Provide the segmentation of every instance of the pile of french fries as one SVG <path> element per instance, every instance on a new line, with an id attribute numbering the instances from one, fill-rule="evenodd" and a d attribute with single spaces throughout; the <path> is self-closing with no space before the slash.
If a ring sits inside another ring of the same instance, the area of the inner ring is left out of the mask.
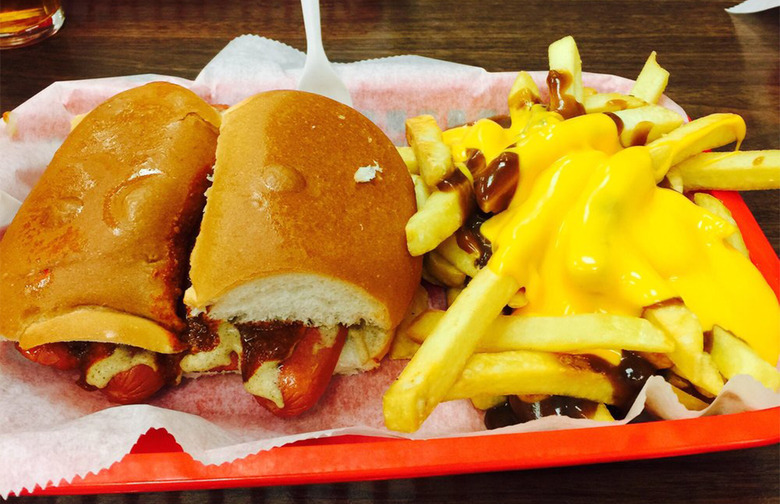
<path id="1" fill-rule="evenodd" d="M 604 405 L 615 404 L 618 392 L 603 372 L 572 364 L 563 355 L 593 354 L 613 365 L 618 365 L 623 351 L 636 352 L 664 374 L 684 405 L 700 409 L 723 388 L 725 381 L 738 374 L 749 374 L 774 391 L 780 388 L 780 372 L 737 336 L 717 326 L 705 332 L 696 315 L 678 297 L 647 307 L 637 316 L 591 313 L 551 317 L 512 316 L 511 311 L 527 304 L 525 284 L 480 259 L 480 252 L 459 245 L 457 233 L 477 210 L 500 215 L 505 205 L 483 208 L 475 172 L 485 160 L 472 159 L 473 152 L 464 152 L 456 140 L 464 131 L 458 127 L 443 132 L 431 115 L 406 120 L 408 147 L 398 147 L 414 181 L 418 210 L 406 227 L 409 252 L 416 256 L 424 255 L 424 279 L 447 290 L 447 311 L 430 309 L 425 289 L 421 287 L 398 331 L 390 357 L 412 359 L 383 397 L 386 427 L 402 432 L 414 432 L 441 401 L 468 398 L 482 410 L 505 401 L 507 396 L 539 398 L 556 395 L 586 399 Z M 572 37 L 565 37 L 549 46 L 550 72 L 571 79 L 548 104 L 542 103 L 538 87 L 526 72 L 520 72 L 508 96 L 510 127 L 495 124 L 497 143 L 486 147 L 482 155 L 490 161 L 534 131 L 553 122 L 565 127 L 597 114 L 607 114 L 619 127 L 619 149 L 643 144 L 650 156 L 656 184 L 690 195 L 695 204 L 734 224 L 728 209 L 710 194 L 690 192 L 711 189 L 743 190 L 780 188 L 780 151 L 734 152 L 704 152 L 736 142 L 738 147 L 746 133 L 743 119 L 733 114 L 714 114 L 686 123 L 680 115 L 657 104 L 668 83 L 669 73 L 658 64 L 652 52 L 629 94 L 600 93 L 582 86 L 580 55 Z M 748 252 L 736 226 L 726 243 L 746 256 Z M 455 178 L 467 183 L 457 191 L 446 185 Z M 522 181 L 517 187 L 514 199 L 527 197 Z M 534 242 L 522 229 L 516 232 L 518 240 Z M 584 133 L 600 141 L 597 126 Z M 557 158 L 567 152 L 550 153 Z"/>

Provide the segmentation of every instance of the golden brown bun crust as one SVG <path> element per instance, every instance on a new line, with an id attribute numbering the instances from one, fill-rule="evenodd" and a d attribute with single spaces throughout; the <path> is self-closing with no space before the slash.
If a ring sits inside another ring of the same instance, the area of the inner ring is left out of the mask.
<path id="1" fill-rule="evenodd" d="M 280 273 L 313 273 L 337 278 L 359 286 L 387 306 L 392 327 L 399 323 L 419 281 L 421 262 L 408 254 L 404 228 L 416 208 L 413 185 L 405 165 L 393 144 L 378 127 L 354 109 L 318 95 L 295 91 L 271 91 L 254 96 L 235 106 L 224 115 L 217 152 L 217 163 L 204 218 L 192 257 L 190 274 L 195 294 L 194 306 L 206 308 L 227 291 L 248 281 Z M 354 178 L 357 168 L 378 164 L 382 171 L 370 182 L 357 183 Z"/>
<path id="2" fill-rule="evenodd" d="M 17 340 L 28 326 L 85 307 L 101 307 L 146 318 L 173 332 L 181 330 L 184 324 L 176 310 L 187 265 L 186 250 L 201 216 L 208 174 L 214 160 L 220 117 L 215 110 L 189 90 L 169 83 L 153 83 L 118 94 L 89 113 L 69 135 L 17 213 L 0 244 L 1 283 L 0 335 Z M 61 334 L 62 340 L 78 340 L 79 334 Z"/>

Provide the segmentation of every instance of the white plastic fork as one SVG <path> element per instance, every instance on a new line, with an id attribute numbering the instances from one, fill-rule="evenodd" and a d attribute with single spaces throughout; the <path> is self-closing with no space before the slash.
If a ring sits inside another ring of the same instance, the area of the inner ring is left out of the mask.
<path id="1" fill-rule="evenodd" d="M 343 82 L 336 73 L 326 55 L 322 43 L 319 0 L 301 0 L 307 43 L 307 54 L 304 69 L 298 84 L 298 89 L 326 96 L 352 107 L 352 102 L 350 94 Z"/>

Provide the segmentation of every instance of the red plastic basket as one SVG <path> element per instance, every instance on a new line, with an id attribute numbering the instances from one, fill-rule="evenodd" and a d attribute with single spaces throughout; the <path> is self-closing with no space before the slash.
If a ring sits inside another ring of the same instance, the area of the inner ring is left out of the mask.
<path id="1" fill-rule="evenodd" d="M 240 460 L 218 466 L 206 466 L 192 459 L 166 431 L 153 429 L 141 437 L 131 452 L 110 468 L 70 482 L 33 491 L 37 495 L 161 491 L 336 482 L 415 477 L 476 472 L 525 469 L 664 457 L 762 446 L 780 442 L 780 407 L 766 410 L 685 420 L 663 421 L 588 429 L 586 436 L 582 430 L 569 430 L 414 441 L 347 436 L 300 442 L 255 454 Z M 730 209 L 742 232 L 753 261 L 780 299 L 780 261 L 739 193 L 714 191 L 715 195 Z"/>

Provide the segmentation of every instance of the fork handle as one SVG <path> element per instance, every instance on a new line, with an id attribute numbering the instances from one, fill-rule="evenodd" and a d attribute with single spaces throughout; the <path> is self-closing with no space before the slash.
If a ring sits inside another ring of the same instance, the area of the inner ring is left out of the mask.
<path id="1" fill-rule="evenodd" d="M 322 41 L 321 32 L 320 9 L 319 0 L 301 0 L 307 44 L 307 54 L 317 52 L 324 56 L 325 55 Z"/>

